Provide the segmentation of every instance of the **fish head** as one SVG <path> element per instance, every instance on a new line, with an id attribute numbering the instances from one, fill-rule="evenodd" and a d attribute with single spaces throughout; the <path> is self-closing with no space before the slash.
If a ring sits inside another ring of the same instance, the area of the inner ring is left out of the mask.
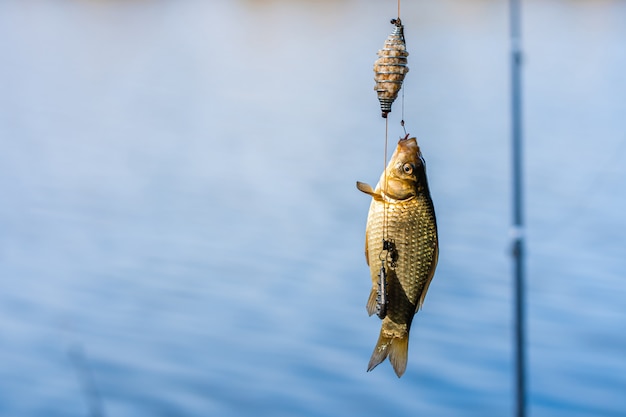
<path id="1" fill-rule="evenodd" d="M 386 179 L 386 187 L 382 190 L 385 195 L 396 200 L 405 200 L 413 197 L 418 194 L 422 174 L 424 171 L 424 161 L 419 147 L 416 138 L 408 138 L 408 134 L 407 137 L 400 139 L 383 176 L 387 178 L 381 178 L 381 185 Z"/>

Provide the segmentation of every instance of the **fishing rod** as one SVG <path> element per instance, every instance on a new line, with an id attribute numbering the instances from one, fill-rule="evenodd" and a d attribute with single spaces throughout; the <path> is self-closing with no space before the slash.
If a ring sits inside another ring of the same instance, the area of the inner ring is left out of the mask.
<path id="1" fill-rule="evenodd" d="M 512 207 L 513 211 L 512 238 L 512 254 L 514 266 L 513 288 L 514 296 L 514 315 L 515 329 L 514 334 L 515 370 L 516 417 L 526 417 L 526 381 L 525 328 L 525 259 L 523 202 L 522 165 L 522 79 L 521 14 L 521 0 L 509 0 L 509 4 L 511 60 L 511 113 L 512 165 Z"/>

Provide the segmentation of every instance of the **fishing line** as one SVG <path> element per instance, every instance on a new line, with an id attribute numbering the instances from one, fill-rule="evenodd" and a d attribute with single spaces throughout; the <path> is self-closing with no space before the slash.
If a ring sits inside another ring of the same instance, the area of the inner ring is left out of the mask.
<path id="1" fill-rule="evenodd" d="M 383 190 L 382 194 L 383 200 L 383 216 L 382 239 L 382 248 L 379 254 L 379 258 L 381 265 L 378 276 L 378 283 L 376 305 L 376 314 L 380 319 L 384 319 L 387 313 L 387 283 L 386 260 L 388 256 L 390 244 L 387 238 L 387 233 L 388 223 L 387 219 L 388 203 L 386 198 L 387 192 L 387 172 L 386 168 L 388 148 L 388 118 L 385 118 L 384 160 L 383 163 Z M 384 251 L 388 252 L 383 256 Z"/>
<path id="2" fill-rule="evenodd" d="M 384 249 L 384 243 L 387 237 L 387 219 L 388 203 L 386 199 L 387 191 L 387 174 L 386 169 L 388 154 L 388 118 L 385 118 L 385 129 L 384 150 L 383 173 L 383 237 L 383 251 Z"/>
<path id="3" fill-rule="evenodd" d="M 382 240 L 383 246 L 379 256 L 382 264 L 381 269 L 381 282 L 384 281 L 385 269 L 385 260 L 390 253 L 392 256 L 392 266 L 393 264 L 393 243 L 388 240 L 388 217 L 389 203 L 386 199 L 387 193 L 387 170 L 386 170 L 388 155 L 388 137 L 389 119 L 387 114 L 390 110 L 390 106 L 388 111 L 383 113 L 385 120 L 384 156 L 383 167 L 383 221 Z M 398 15 L 397 20 L 394 19 L 390 22 L 402 29 L 400 16 L 401 14 L 401 0 L 397 0 L 397 9 Z M 404 128 L 404 89 L 402 89 L 402 102 L 401 109 L 402 115 L 401 126 Z M 401 31 L 402 42 L 404 43 L 404 35 Z M 388 252 L 383 259 L 383 252 Z M 402 74 L 402 80 L 403 78 L 404 71 Z M 406 136 L 406 128 L 404 130 Z"/>
<path id="4" fill-rule="evenodd" d="M 401 89 L 402 94 L 401 99 L 401 120 L 400 124 L 403 129 L 405 136 L 407 135 L 404 118 L 405 106 L 405 89 L 404 82 Z M 399 0 L 398 1 L 398 20 L 400 20 L 400 5 L 401 1 Z M 403 36 L 404 40 L 406 47 L 406 37 Z"/>
<path id="5" fill-rule="evenodd" d="M 387 278 L 386 263 L 390 262 L 391 269 L 396 267 L 397 254 L 393 240 L 388 240 L 388 220 L 389 202 L 387 198 L 387 174 L 389 115 L 391 111 L 391 105 L 396 98 L 399 91 L 402 87 L 402 82 L 407 71 L 406 64 L 406 58 L 408 54 L 406 50 L 402 23 L 400 17 L 401 0 L 397 0 L 398 18 L 390 20 L 395 27 L 393 32 L 385 42 L 384 48 L 378 52 L 379 58 L 374 65 L 376 85 L 375 89 L 381 104 L 382 116 L 385 120 L 384 157 L 383 165 L 382 186 L 383 221 L 382 230 L 382 248 L 379 254 L 381 264 L 378 283 L 377 312 L 378 317 L 382 319 L 387 315 Z M 402 90 L 402 118 L 401 125 L 404 129 L 404 90 Z"/>
<path id="6" fill-rule="evenodd" d="M 403 129 L 405 137 L 407 135 L 404 118 L 405 102 L 405 93 L 404 95 L 405 89 L 403 84 L 402 90 L 401 103 L 401 119 L 400 124 Z"/>
<path id="7" fill-rule="evenodd" d="M 387 196 L 387 176 L 386 167 L 387 163 L 388 143 L 388 127 L 389 123 L 388 121 L 388 117 L 385 117 L 385 137 L 384 148 L 383 179 L 383 196 Z M 383 206 L 383 252 L 388 245 L 387 236 L 387 221 L 388 203 L 384 197 Z M 401 11 L 401 0 L 397 0 L 397 13 L 398 21 L 400 21 Z M 402 94 L 402 118 L 401 125 L 404 126 L 404 88 Z M 384 273 L 384 266 L 383 268 L 380 273 Z M 382 250 L 381 253 L 382 256 Z"/>

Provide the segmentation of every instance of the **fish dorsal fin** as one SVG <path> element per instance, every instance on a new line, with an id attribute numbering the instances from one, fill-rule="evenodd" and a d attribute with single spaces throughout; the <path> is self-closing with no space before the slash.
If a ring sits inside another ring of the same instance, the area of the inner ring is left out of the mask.
<path id="1" fill-rule="evenodd" d="M 381 194 L 375 192 L 373 188 L 368 184 L 357 181 L 356 185 L 358 190 L 369 195 L 373 198 L 378 201 L 383 201 L 383 198 Z"/>

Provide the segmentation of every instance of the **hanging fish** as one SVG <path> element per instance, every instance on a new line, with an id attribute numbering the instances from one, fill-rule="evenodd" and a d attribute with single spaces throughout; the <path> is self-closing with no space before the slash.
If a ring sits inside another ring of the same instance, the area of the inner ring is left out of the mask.
<path id="1" fill-rule="evenodd" d="M 408 339 L 413 316 L 421 307 L 434 274 L 438 258 L 438 237 L 435 214 L 426 177 L 425 164 L 416 139 L 407 137 L 401 140 L 375 189 L 366 183 L 357 182 L 357 189 L 373 197 L 367 218 L 365 253 L 373 285 L 367 304 L 369 316 L 380 311 L 380 297 L 381 287 L 386 289 L 386 298 L 384 306 L 386 310 L 378 340 L 368 366 L 368 372 L 388 357 L 398 377 L 405 373 L 408 355 Z M 380 282 L 383 277 L 387 283 L 381 286 Z M 381 268 L 387 272 L 380 275 Z"/>
<path id="2" fill-rule="evenodd" d="M 397 97 L 398 93 L 402 86 L 405 75 L 409 70 L 407 63 L 407 56 L 409 55 L 406 49 L 403 27 L 399 18 L 391 20 L 391 23 L 395 25 L 394 31 L 387 38 L 382 49 L 377 52 L 379 57 L 374 64 L 375 79 L 376 83 L 374 88 L 377 92 L 382 112 L 382 117 L 386 118 L 388 113 L 391 112 L 391 106 Z"/>

